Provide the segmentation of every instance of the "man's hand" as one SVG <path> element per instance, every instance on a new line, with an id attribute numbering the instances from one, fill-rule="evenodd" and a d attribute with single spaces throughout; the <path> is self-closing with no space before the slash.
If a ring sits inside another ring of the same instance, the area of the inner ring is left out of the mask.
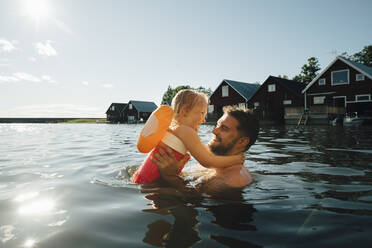
<path id="1" fill-rule="evenodd" d="M 164 146 L 160 146 L 159 153 L 155 153 L 153 158 L 152 159 L 152 160 L 157 166 L 162 177 L 175 176 L 177 176 L 179 171 L 190 158 L 190 155 L 187 153 L 183 159 L 179 161 L 178 161 L 170 148 Z"/>

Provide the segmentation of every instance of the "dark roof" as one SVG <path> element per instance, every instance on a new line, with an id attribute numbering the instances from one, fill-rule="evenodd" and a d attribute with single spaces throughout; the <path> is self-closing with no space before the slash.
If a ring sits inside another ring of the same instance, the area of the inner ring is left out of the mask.
<path id="1" fill-rule="evenodd" d="M 355 69 L 361 73 L 372 79 L 372 68 L 368 66 L 352 61 L 341 56 L 337 56 L 329 65 L 310 82 L 302 92 L 304 93 L 305 92 L 331 67 L 335 62 L 339 60 L 345 63 L 351 67 Z"/>
<path id="2" fill-rule="evenodd" d="M 126 103 L 112 103 L 107 110 L 106 113 L 106 115 L 112 106 L 115 106 L 115 111 L 121 112 L 127 105 Z"/>
<path id="3" fill-rule="evenodd" d="M 128 102 L 133 104 L 132 105 L 136 108 L 138 112 L 153 112 L 157 107 L 157 106 L 154 102 L 140 101 L 139 101 L 132 100 Z"/>
<path id="4" fill-rule="evenodd" d="M 225 82 L 228 84 L 247 100 L 254 94 L 259 87 L 261 85 L 254 83 L 249 83 L 241 82 L 230 80 L 224 79 L 223 82 Z"/>
<path id="5" fill-rule="evenodd" d="M 306 86 L 306 84 L 304 83 L 299 82 L 282 78 L 271 76 L 270 76 L 264 81 L 272 80 L 276 82 L 289 91 L 296 95 L 300 97 L 302 97 L 302 91 Z"/>
<path id="6" fill-rule="evenodd" d="M 351 64 L 358 69 L 359 69 L 360 72 L 365 72 L 363 73 L 369 74 L 370 77 L 372 74 L 372 67 L 367 66 L 363 64 L 361 64 L 357 62 L 352 61 L 343 57 L 341 58 L 343 59 Z"/>

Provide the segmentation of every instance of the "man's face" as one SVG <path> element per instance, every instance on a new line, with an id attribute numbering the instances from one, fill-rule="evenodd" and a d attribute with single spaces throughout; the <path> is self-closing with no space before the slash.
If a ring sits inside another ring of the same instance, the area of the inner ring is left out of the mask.
<path id="1" fill-rule="evenodd" d="M 224 114 L 218 121 L 216 126 L 212 132 L 214 134 L 214 138 L 208 142 L 208 146 L 212 152 L 218 155 L 226 155 L 230 154 L 236 143 L 240 137 L 239 132 L 237 129 L 239 123 L 234 117 Z"/>

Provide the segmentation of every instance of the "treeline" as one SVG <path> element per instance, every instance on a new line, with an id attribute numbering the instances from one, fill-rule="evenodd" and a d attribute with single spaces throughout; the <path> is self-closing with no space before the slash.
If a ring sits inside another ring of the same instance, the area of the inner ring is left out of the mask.
<path id="1" fill-rule="evenodd" d="M 321 69 L 317 58 L 315 57 L 310 57 L 308 60 L 307 64 L 304 64 L 301 68 L 301 73 L 293 77 L 292 80 L 299 82 L 305 83 L 309 83 L 310 82 L 318 75 L 318 71 Z M 372 45 L 369 45 L 364 47 L 361 51 L 356 53 L 352 55 L 349 55 L 345 52 L 340 55 L 352 61 L 360 63 L 370 67 L 372 67 Z M 288 76 L 284 75 L 279 75 L 278 77 L 289 79 Z"/>
<path id="2" fill-rule="evenodd" d="M 213 93 L 212 92 L 211 88 L 207 88 L 207 89 L 201 86 L 197 88 L 193 88 L 188 85 L 184 85 L 173 88 L 170 86 L 168 86 L 168 88 L 166 92 L 163 95 L 161 103 L 163 106 L 163 104 L 167 105 L 171 105 L 171 102 L 173 98 L 177 93 L 179 91 L 183 89 L 193 89 L 204 93 L 208 96 L 209 96 Z"/>

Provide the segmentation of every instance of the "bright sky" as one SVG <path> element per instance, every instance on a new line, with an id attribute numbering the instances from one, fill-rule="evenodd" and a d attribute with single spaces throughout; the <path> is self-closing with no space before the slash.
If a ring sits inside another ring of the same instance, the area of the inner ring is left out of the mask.
<path id="1" fill-rule="evenodd" d="M 372 0 L 317 0 L 313 1 L 289 0 L 225 0 L 44 0 L 0 0 L 0 117 L 105 117 L 105 112 L 112 102 L 127 102 L 131 100 L 153 101 L 159 105 L 163 94 L 169 85 L 173 87 L 187 84 L 193 87 L 202 86 L 214 90 L 223 79 L 247 82 L 262 82 L 270 75 L 287 75 L 291 78 L 298 73 L 309 57 L 316 56 L 324 69 L 335 57 L 343 52 L 353 54 L 362 50 L 364 46 L 372 44 Z"/>

